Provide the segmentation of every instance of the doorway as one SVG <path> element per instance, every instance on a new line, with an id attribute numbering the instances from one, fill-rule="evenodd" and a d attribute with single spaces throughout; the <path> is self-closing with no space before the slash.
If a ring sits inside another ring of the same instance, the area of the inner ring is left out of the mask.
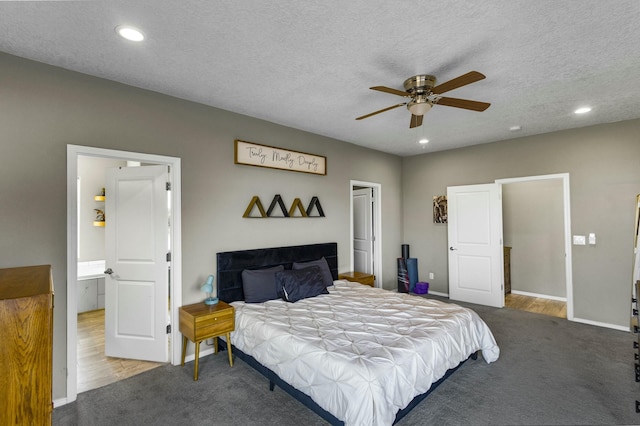
<path id="1" fill-rule="evenodd" d="M 79 239 L 78 234 L 78 186 L 77 182 L 79 157 L 90 157 L 166 165 L 171 168 L 172 195 L 170 199 L 170 208 L 172 212 L 172 218 L 170 230 L 170 239 L 171 267 L 169 271 L 169 279 L 171 283 L 169 295 L 170 324 L 178 324 L 178 309 L 181 304 L 181 192 L 180 187 L 181 171 L 179 158 L 80 146 L 68 145 L 67 150 L 67 330 L 67 397 L 65 403 L 73 402 L 77 397 L 77 348 L 78 342 L 77 335 L 78 271 L 77 267 Z M 172 343 L 168 361 L 176 366 L 180 359 L 180 346 Z M 171 327 L 170 335 L 170 342 L 180 342 L 178 327 Z"/>
<path id="2" fill-rule="evenodd" d="M 539 283 L 516 283 L 510 300 L 506 300 L 506 305 L 520 306 L 527 310 L 526 306 L 531 306 L 530 310 L 542 313 L 548 312 L 553 316 L 565 316 L 569 320 L 573 320 L 572 275 L 569 173 L 534 176 L 496 180 L 495 182 L 502 185 L 505 205 L 508 197 L 519 197 L 513 203 L 525 204 L 530 201 L 520 199 L 522 194 L 509 190 L 510 187 L 529 192 L 528 198 L 538 205 L 530 205 L 529 212 L 522 212 L 528 207 L 520 205 L 514 213 L 517 220 L 527 220 L 522 217 L 528 213 L 531 221 L 539 223 L 536 230 L 536 223 L 523 225 L 515 223 L 515 227 L 527 227 L 519 236 L 522 250 L 533 251 L 549 258 L 544 266 L 537 266 L 538 270 L 522 270 L 523 276 L 531 277 L 539 273 Z M 518 267 L 513 265 L 513 255 L 530 257 L 531 253 L 518 252 L 519 248 L 513 247 L 510 254 L 512 269 Z M 510 244 L 509 225 L 505 219 L 505 246 Z M 522 267 L 536 267 L 532 262 L 519 262 Z M 544 221 L 543 215 L 553 215 Z M 553 245 L 549 239 L 556 241 Z M 506 218 L 509 213 L 505 211 Z"/>
<path id="3" fill-rule="evenodd" d="M 381 208 L 381 185 L 377 183 L 350 180 L 350 271 L 368 272 L 370 271 L 360 271 L 355 267 L 370 268 L 375 277 L 374 287 L 382 288 L 382 238 L 381 221 L 382 217 Z M 353 242 L 360 233 L 355 231 L 367 227 L 366 232 L 371 243 L 364 243 L 365 248 L 361 241 Z M 366 210 L 367 219 L 361 224 L 362 213 Z M 357 204 L 366 199 L 365 205 L 354 205 L 354 198 Z M 368 203 L 372 204 L 369 209 Z M 360 198 L 362 194 L 365 198 Z"/>
<path id="4" fill-rule="evenodd" d="M 566 290 L 566 319 L 573 321 L 572 265 L 571 238 L 570 205 L 569 174 L 564 172 L 564 174 L 544 175 L 505 179 L 499 179 L 494 182 L 501 188 L 504 184 L 523 182 L 543 181 L 555 179 L 561 181 L 562 193 L 562 227 L 561 231 L 563 238 L 563 249 L 561 255 L 564 255 L 564 283 Z M 450 223 L 456 212 L 452 210 L 457 208 L 451 200 L 449 200 L 449 215 Z M 477 276 L 470 276 L 465 269 L 462 274 L 471 280 L 467 282 L 475 283 L 479 281 Z M 459 247 L 453 247 L 449 241 L 449 251 L 457 251 Z M 489 281 L 487 272 L 482 276 L 480 280 Z M 475 187 L 481 187 L 484 185 L 471 185 L 467 187 L 471 190 Z M 498 212 L 501 216 L 502 201 L 500 198 L 500 204 Z M 473 214 L 473 211 L 463 211 L 463 215 Z M 504 292 L 501 292 L 501 296 L 504 306 Z M 450 293 L 452 276 L 451 273 L 449 277 L 450 283 Z M 466 300 L 475 303 L 483 303 L 473 300 Z M 502 235 L 502 227 L 500 224 L 500 231 Z M 502 247 L 503 243 L 501 238 L 500 244 Z M 490 271 L 490 268 L 485 268 L 486 271 Z M 544 199 L 539 201 L 543 203 Z M 449 226 L 451 229 L 451 222 Z"/>

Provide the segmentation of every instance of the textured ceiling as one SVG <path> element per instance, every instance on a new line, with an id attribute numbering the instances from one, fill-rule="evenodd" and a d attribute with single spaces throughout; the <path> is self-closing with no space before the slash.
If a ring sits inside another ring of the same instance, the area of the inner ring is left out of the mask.
<path id="1" fill-rule="evenodd" d="M 640 117 L 640 2 L 636 0 L 559 1 L 545 0 L 459 1 L 351 0 L 347 1 L 257 0 L 218 1 L 170 0 L 124 1 L 86 1 L 0 2 L 0 51 L 228 110 L 402 156 L 406 156 L 548 132 Z M 402 89 L 403 80 L 416 74 L 433 74 L 441 83 L 472 70 L 480 71 L 488 78 L 447 93 L 447 96 L 490 102 L 492 106 L 483 113 L 436 105 L 424 118 L 424 126 L 409 130 L 410 113 L 403 107 L 360 121 L 354 118 L 402 102 L 404 98 L 368 89 L 376 84 Z M 122 23 L 137 26 L 147 35 L 144 43 L 137 44 L 120 39 L 113 29 Z M 574 115 L 573 110 L 587 104 L 594 109 L 587 115 Z M 416 143 L 421 135 L 431 140 L 425 148 Z M 522 126 L 520 132 L 509 131 L 511 126 Z"/>

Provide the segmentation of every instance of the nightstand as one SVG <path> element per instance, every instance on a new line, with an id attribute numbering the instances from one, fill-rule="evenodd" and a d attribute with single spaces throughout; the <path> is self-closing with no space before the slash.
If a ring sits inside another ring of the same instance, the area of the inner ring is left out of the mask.
<path id="1" fill-rule="evenodd" d="M 228 356 L 230 366 L 233 366 L 232 354 L 230 338 L 230 334 L 235 328 L 235 312 L 233 307 L 220 300 L 216 305 L 206 305 L 202 302 L 184 306 L 179 308 L 179 329 L 183 336 L 182 356 L 181 365 L 184 366 L 188 339 L 195 343 L 194 377 L 194 381 L 198 381 L 199 351 L 201 341 L 214 337 L 214 353 L 218 353 L 218 341 L 217 336 L 225 335 L 226 337 Z"/>
<path id="2" fill-rule="evenodd" d="M 361 284 L 370 286 L 374 288 L 375 275 L 361 272 L 353 271 L 344 273 L 340 273 L 337 278 L 350 281 L 357 282 Z"/>

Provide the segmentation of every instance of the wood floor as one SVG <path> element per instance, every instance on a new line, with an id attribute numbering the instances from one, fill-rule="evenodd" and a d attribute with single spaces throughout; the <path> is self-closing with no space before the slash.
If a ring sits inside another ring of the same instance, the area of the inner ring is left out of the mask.
<path id="1" fill-rule="evenodd" d="M 505 307 L 513 309 L 520 310 L 552 316 L 562 318 L 567 318 L 566 302 L 565 302 L 539 298 L 516 294 L 510 293 L 505 296 Z"/>
<path id="2" fill-rule="evenodd" d="M 162 365 L 162 363 L 108 357 L 104 356 L 104 309 L 78 314 L 77 337 L 78 378 L 77 383 L 77 393 L 97 388 L 141 373 Z"/>

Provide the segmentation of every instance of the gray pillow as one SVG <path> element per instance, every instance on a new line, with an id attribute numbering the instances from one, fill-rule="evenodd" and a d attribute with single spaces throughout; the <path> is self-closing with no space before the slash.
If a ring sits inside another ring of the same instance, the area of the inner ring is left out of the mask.
<path id="1" fill-rule="evenodd" d="M 280 271 L 284 271 L 284 266 L 280 265 L 279 266 L 257 270 L 242 270 L 242 282 L 244 295 L 246 303 L 261 303 L 269 300 L 280 299 L 283 297 L 282 286 L 277 286 L 275 278 L 275 274 Z"/>
<path id="2" fill-rule="evenodd" d="M 282 286 L 284 295 L 283 299 L 290 302 L 295 302 L 306 298 L 313 297 L 323 294 L 328 294 L 320 268 L 317 266 L 311 266 L 303 269 L 295 270 L 287 270 L 275 273 L 276 284 Z"/>
<path id="3" fill-rule="evenodd" d="M 318 266 L 322 274 L 323 280 L 325 284 L 325 287 L 332 286 L 333 284 L 333 277 L 330 269 L 326 259 L 323 257 L 317 260 L 306 262 L 294 262 L 292 266 L 292 270 L 298 270 L 306 268 L 312 266 Z"/>

